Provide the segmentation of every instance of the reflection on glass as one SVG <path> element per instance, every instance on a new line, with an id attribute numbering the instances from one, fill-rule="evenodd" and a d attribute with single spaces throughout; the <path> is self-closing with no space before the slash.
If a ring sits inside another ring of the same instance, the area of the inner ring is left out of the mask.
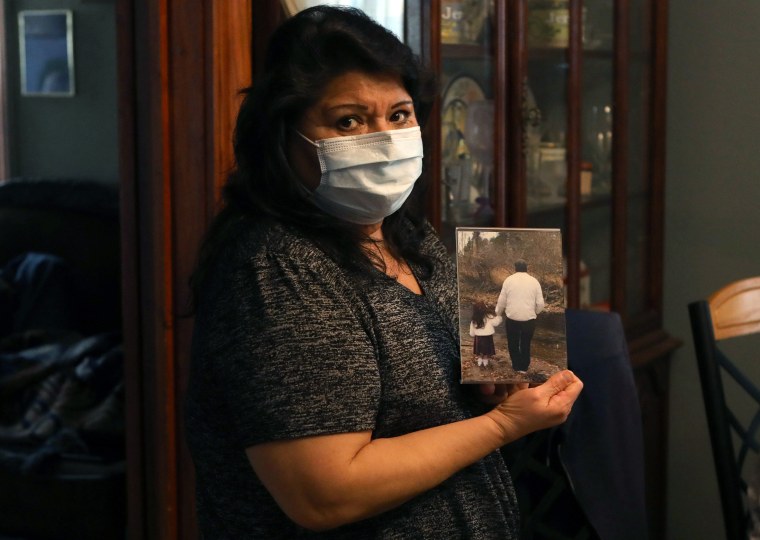
<path id="1" fill-rule="evenodd" d="M 473 216 L 478 224 L 485 224 L 491 221 L 493 214 L 490 205 L 490 187 L 492 180 L 494 145 L 494 128 L 493 124 L 494 112 L 494 105 L 492 100 L 480 100 L 472 103 L 468 109 L 465 127 L 465 139 L 468 144 L 473 161 L 473 192 L 471 196 L 475 204 Z"/>
<path id="2" fill-rule="evenodd" d="M 589 147 L 591 151 L 591 163 L 595 181 L 594 191 L 600 193 L 609 193 L 611 189 L 613 121 L 611 105 L 592 105 L 590 124 L 587 134 L 589 138 Z"/>
<path id="3" fill-rule="evenodd" d="M 489 45 L 488 18 L 490 1 L 486 0 L 442 0 L 440 13 L 442 53 L 442 79 L 443 85 L 441 127 L 441 213 L 445 228 L 466 225 L 487 226 L 493 222 L 492 200 L 494 152 L 494 105 L 491 93 L 493 56 Z"/>
<path id="4" fill-rule="evenodd" d="M 528 3 L 528 45 L 532 47 L 550 47 L 563 48 L 568 46 L 569 38 L 569 12 L 567 0 L 534 0 Z"/>
<path id="5" fill-rule="evenodd" d="M 524 86 L 523 120 L 526 155 L 527 209 L 531 211 L 563 205 L 566 200 L 567 167 L 566 141 L 567 119 L 566 96 L 567 66 L 563 55 L 544 55 L 540 54 L 530 54 L 528 68 L 530 87 Z"/>
<path id="6" fill-rule="evenodd" d="M 612 265 L 610 246 L 612 239 L 612 234 L 610 225 L 612 218 L 612 208 L 608 204 L 585 209 L 581 216 L 581 265 L 580 270 L 582 277 L 584 273 L 588 283 L 588 291 L 587 298 L 580 296 L 580 302 L 589 302 L 587 307 L 598 310 L 610 310 L 610 295 L 612 279 L 611 269 Z"/>
<path id="7" fill-rule="evenodd" d="M 528 4 L 528 22 L 527 37 L 529 46 L 539 48 L 565 48 L 569 47 L 570 9 L 569 0 L 531 0 Z M 582 42 L 587 45 L 587 7 L 582 7 Z"/>
<path id="8" fill-rule="evenodd" d="M 328 1 L 316 0 L 281 0 L 287 14 L 291 16 L 304 9 L 318 5 L 338 5 L 352 7 L 360 9 L 379 23 L 390 30 L 403 41 L 404 37 L 404 0 L 332 0 Z"/>
<path id="9" fill-rule="evenodd" d="M 447 44 L 476 44 L 480 42 L 481 34 L 484 29 L 488 11 L 487 2 L 480 0 L 441 0 L 441 42 Z"/>
<path id="10" fill-rule="evenodd" d="M 612 49 L 613 43 L 614 2 L 607 0 L 584 0 L 584 48 L 589 49 L 608 50 Z M 633 9 L 628 12 L 635 13 L 637 9 Z"/>
<path id="11" fill-rule="evenodd" d="M 470 198 L 470 184 L 472 168 L 469 150 L 465 140 L 464 130 L 467 114 L 467 103 L 459 98 L 454 98 L 444 106 L 442 123 L 443 179 L 443 186 L 444 208 L 447 214 L 443 217 L 450 221 L 462 221 L 470 212 L 469 204 Z"/>

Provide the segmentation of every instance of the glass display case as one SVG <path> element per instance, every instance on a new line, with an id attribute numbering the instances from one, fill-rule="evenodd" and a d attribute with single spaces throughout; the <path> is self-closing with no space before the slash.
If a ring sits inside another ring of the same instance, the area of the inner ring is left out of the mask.
<path id="1" fill-rule="evenodd" d="M 448 246 L 452 246 L 454 228 L 462 226 L 558 227 L 563 231 L 568 307 L 619 311 L 632 340 L 660 330 L 664 108 L 664 31 L 665 3 L 648 0 L 441 0 L 430 3 L 429 20 L 422 19 L 423 32 L 430 32 L 427 54 L 439 74 L 441 93 L 433 145 L 433 185 L 428 214 Z"/>
<path id="2" fill-rule="evenodd" d="M 441 84 L 439 108 L 430 137 L 432 180 L 428 214 L 448 247 L 452 249 L 457 226 L 500 226 L 562 229 L 565 270 L 567 307 L 619 312 L 624 322 L 641 403 L 645 434 L 648 500 L 652 537 L 661 537 L 664 526 L 664 489 L 668 375 L 667 356 L 680 342 L 663 332 L 661 323 L 663 216 L 666 26 L 667 2 L 648 0 L 431 0 L 428 15 L 420 21 L 430 44 L 422 52 L 435 65 Z"/>

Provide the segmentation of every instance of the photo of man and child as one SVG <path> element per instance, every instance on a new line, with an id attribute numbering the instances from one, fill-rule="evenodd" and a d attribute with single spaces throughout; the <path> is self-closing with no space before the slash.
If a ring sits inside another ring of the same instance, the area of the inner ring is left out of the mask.
<path id="1" fill-rule="evenodd" d="M 551 229 L 465 228 L 457 228 L 457 250 L 456 254 L 460 325 L 461 379 L 463 383 L 514 383 L 519 382 L 540 383 L 567 366 L 562 252 L 560 230 Z"/>

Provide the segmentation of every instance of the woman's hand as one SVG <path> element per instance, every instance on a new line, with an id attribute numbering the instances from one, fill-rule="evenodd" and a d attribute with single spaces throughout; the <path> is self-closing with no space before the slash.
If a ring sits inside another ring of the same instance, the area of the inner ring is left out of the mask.
<path id="1" fill-rule="evenodd" d="M 492 392 L 488 395 L 489 385 L 481 385 L 481 392 L 485 394 L 487 399 L 501 399 L 497 406 L 486 414 L 498 424 L 505 436 L 505 442 L 511 442 L 531 432 L 555 426 L 564 422 L 567 418 L 575 401 L 583 388 L 583 384 L 569 369 L 555 374 L 544 383 L 536 387 L 528 388 L 528 384 L 506 385 L 495 385 Z"/>

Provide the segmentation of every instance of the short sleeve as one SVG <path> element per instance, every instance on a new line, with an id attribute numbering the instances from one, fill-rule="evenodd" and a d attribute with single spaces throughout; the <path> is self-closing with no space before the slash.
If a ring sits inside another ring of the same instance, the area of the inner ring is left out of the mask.
<path id="1" fill-rule="evenodd" d="M 209 324 L 207 356 L 208 375 L 218 386 L 218 395 L 225 401 L 241 445 L 246 446 L 276 440 L 327 434 L 373 430 L 379 402 L 380 386 L 376 352 L 370 328 L 362 314 L 362 305 L 344 274 L 317 250 L 291 246 L 283 251 L 271 249 L 258 256 L 242 260 L 223 273 L 224 277 L 217 282 L 209 303 L 211 317 L 204 318 Z"/>

